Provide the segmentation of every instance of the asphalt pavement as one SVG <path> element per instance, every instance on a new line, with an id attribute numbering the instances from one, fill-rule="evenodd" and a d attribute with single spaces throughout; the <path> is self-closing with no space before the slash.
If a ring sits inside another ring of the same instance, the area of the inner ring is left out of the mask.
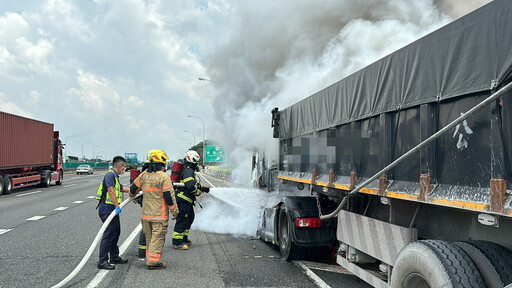
<path id="1" fill-rule="evenodd" d="M 144 260 L 137 256 L 138 235 L 140 230 L 140 205 L 130 202 L 120 215 L 122 228 L 119 244 L 123 257 L 129 260 L 128 264 L 116 265 L 116 269 L 111 271 L 97 269 L 98 247 L 84 267 L 65 287 L 285 287 L 368 287 L 365 283 L 344 271 L 340 266 L 314 262 L 292 262 L 281 259 L 277 248 L 252 236 L 215 233 L 191 230 L 190 238 L 194 242 L 188 251 L 175 250 L 170 243 L 174 221 L 171 220 L 162 259 L 169 266 L 161 270 L 147 270 Z M 95 195 L 104 172 L 91 175 L 77 175 L 67 174 L 62 185 L 45 188 L 34 187 L 18 189 L 11 194 L 0 196 L 0 287 L 52 287 L 66 277 L 82 259 L 95 237 L 102 224 L 95 209 L 97 202 Z M 208 177 L 203 184 L 214 187 L 227 187 L 233 184 Z M 213 224 L 230 225 L 220 213 L 212 216 Z M 129 185 L 128 172 L 121 176 L 121 183 Z M 212 195 L 200 196 L 202 203 Z"/>

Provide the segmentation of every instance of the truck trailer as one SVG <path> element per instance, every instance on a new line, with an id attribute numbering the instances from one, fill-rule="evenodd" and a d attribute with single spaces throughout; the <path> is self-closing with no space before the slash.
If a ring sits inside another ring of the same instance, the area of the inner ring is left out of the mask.
<path id="1" fill-rule="evenodd" d="M 296 195 L 285 197 L 276 205 L 264 208 L 260 237 L 279 246 L 282 257 L 289 260 L 302 258 L 316 246 L 331 246 L 336 248 L 336 262 L 374 287 L 503 287 L 512 283 L 512 208 L 511 200 L 512 150 L 512 1 L 495 0 L 381 59 L 316 93 L 282 110 L 275 108 L 272 112 L 273 136 L 279 144 L 277 166 L 278 189 L 290 191 Z"/>
<path id="2" fill-rule="evenodd" d="M 5 194 L 9 194 L 15 189 L 35 185 L 39 185 L 43 187 L 48 187 L 53 180 L 57 185 L 61 185 L 63 181 L 62 152 L 63 146 L 59 136 L 59 132 L 54 130 L 53 124 L 43 122 L 11 114 L 0 112 L 0 195 Z"/>

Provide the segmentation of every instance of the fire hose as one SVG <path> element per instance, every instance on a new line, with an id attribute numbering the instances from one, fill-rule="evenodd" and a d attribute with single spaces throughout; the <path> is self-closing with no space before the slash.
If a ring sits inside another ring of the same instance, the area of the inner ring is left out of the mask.
<path id="1" fill-rule="evenodd" d="M 85 255 L 75 269 L 65 278 L 61 282 L 51 287 L 54 288 L 62 287 L 74 278 L 83 267 L 89 259 L 102 237 L 104 232 L 112 220 L 116 216 L 114 210 L 105 221 L 100 229 L 91 245 Z M 130 197 L 122 202 L 119 206 L 122 208 L 128 203 L 144 194 L 140 191 L 135 197 Z M 181 183 L 173 183 L 173 186 L 178 187 L 182 187 L 185 185 Z"/>

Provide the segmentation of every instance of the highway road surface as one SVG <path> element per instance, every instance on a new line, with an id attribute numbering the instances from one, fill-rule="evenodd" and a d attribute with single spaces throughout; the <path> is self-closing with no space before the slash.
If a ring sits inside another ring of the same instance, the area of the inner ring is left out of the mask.
<path id="1" fill-rule="evenodd" d="M 254 233 L 254 207 L 237 206 L 237 203 L 256 202 L 254 190 L 234 187 L 229 183 L 204 175 L 202 184 L 213 187 L 211 192 L 198 198 L 204 208 L 195 207 L 197 228 L 192 227 L 190 239 L 194 242 L 188 251 L 175 250 L 170 243 L 174 221 L 170 223 L 162 258 L 167 264 L 167 269 L 147 271 L 144 259 L 137 258 L 137 249 L 141 210 L 138 204 L 130 203 L 124 207 L 120 216 L 122 227 L 119 243 L 122 257 L 129 260 L 128 264 L 116 265 L 115 271 L 97 270 L 98 247 L 82 270 L 65 287 L 370 287 L 365 283 L 336 265 L 325 263 L 331 251 L 320 251 L 305 261 L 285 261 L 280 258 L 279 249 L 258 239 Z M 29 187 L 15 190 L 9 195 L 0 196 L 0 287 L 51 287 L 61 281 L 76 267 L 88 250 L 102 224 L 97 214 L 95 196 L 104 172 L 99 172 L 92 175 L 65 175 L 64 183 L 59 186 L 53 184 L 49 188 Z M 120 177 L 122 185 L 129 185 L 128 171 Z"/>

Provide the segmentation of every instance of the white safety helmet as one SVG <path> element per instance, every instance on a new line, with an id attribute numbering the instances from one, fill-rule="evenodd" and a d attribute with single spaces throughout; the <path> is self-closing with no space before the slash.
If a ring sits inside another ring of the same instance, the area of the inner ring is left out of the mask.
<path id="1" fill-rule="evenodd" d="M 185 156 L 185 160 L 192 163 L 196 164 L 198 163 L 200 158 L 199 154 L 195 151 L 194 150 L 190 150 L 186 152 Z"/>

